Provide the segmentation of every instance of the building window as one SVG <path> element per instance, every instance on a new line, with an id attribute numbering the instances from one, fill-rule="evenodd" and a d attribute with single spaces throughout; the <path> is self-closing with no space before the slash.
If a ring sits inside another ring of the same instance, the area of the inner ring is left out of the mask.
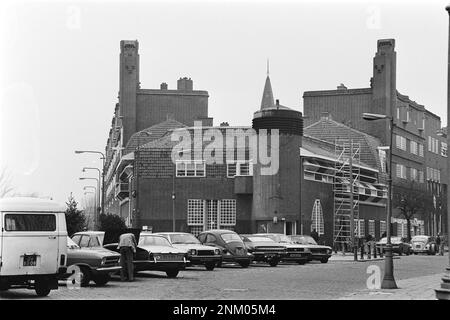
<path id="1" fill-rule="evenodd" d="M 374 237 L 375 237 L 375 221 L 373 220 L 369 220 L 368 223 L 368 229 L 369 227 L 368 233 Z"/>
<path id="2" fill-rule="evenodd" d="M 397 118 L 399 121 L 400 117 L 400 107 L 397 107 L 397 111 L 396 109 L 397 113 Z"/>
<path id="3" fill-rule="evenodd" d="M 365 230 L 364 219 L 356 219 L 354 220 L 355 226 L 355 235 L 358 237 L 365 237 Z"/>
<path id="4" fill-rule="evenodd" d="M 439 140 L 434 138 L 430 136 L 428 138 L 428 151 L 438 154 L 439 154 Z"/>
<path id="5" fill-rule="evenodd" d="M 418 153 L 418 145 L 416 141 L 411 140 L 410 143 L 410 152 L 413 154 L 417 155 Z"/>
<path id="6" fill-rule="evenodd" d="M 380 221 L 380 238 L 383 237 L 383 236 L 387 229 L 386 228 L 386 221 Z"/>
<path id="7" fill-rule="evenodd" d="M 419 183 L 424 183 L 424 172 L 421 170 L 419 170 L 418 173 L 418 179 Z"/>
<path id="8" fill-rule="evenodd" d="M 203 200 L 199 199 L 188 199 L 187 225 L 190 226 L 203 226 L 204 222 L 204 204 Z"/>
<path id="9" fill-rule="evenodd" d="M 228 162 L 227 165 L 227 177 L 232 178 L 236 176 L 252 176 L 253 174 L 253 164 L 251 160 L 247 160 L 249 161 L 237 161 Z"/>
<path id="10" fill-rule="evenodd" d="M 224 200 L 220 200 L 220 227 L 224 229 L 224 226 L 235 226 L 236 224 L 236 200 L 234 199 L 222 199 Z"/>
<path id="11" fill-rule="evenodd" d="M 406 179 L 406 166 L 400 164 L 396 164 L 396 176 L 399 178 Z"/>
<path id="12" fill-rule="evenodd" d="M 447 143 L 441 142 L 441 155 L 445 157 L 447 157 Z"/>
<path id="13" fill-rule="evenodd" d="M 420 143 L 418 145 L 418 152 L 419 156 L 424 157 L 424 145 Z"/>
<path id="14" fill-rule="evenodd" d="M 311 226 L 311 231 L 316 230 L 319 235 L 319 236 L 324 234 L 324 221 L 322 208 L 321 203 L 319 199 L 316 199 L 314 205 L 313 205 L 311 221 L 312 221 Z"/>
<path id="15" fill-rule="evenodd" d="M 418 170 L 414 168 L 410 168 L 410 177 L 412 181 L 417 181 L 418 179 Z"/>
<path id="16" fill-rule="evenodd" d="M 176 176 L 179 177 L 205 177 L 205 161 L 177 161 L 176 164 Z"/>
<path id="17" fill-rule="evenodd" d="M 396 135 L 396 147 L 399 149 L 406 151 L 406 138 L 399 135 Z"/>

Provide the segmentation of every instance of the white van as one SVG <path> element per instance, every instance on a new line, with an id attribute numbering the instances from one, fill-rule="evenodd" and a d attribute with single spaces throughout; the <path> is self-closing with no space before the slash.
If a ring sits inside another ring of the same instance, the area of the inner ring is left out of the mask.
<path id="1" fill-rule="evenodd" d="M 64 212 L 65 208 L 54 201 L 43 199 L 18 197 L 0 199 L 0 291 L 7 290 L 12 287 L 23 287 L 35 290 L 38 296 L 47 296 L 51 290 L 58 289 L 58 274 L 66 272 L 67 248 L 67 232 Z"/>

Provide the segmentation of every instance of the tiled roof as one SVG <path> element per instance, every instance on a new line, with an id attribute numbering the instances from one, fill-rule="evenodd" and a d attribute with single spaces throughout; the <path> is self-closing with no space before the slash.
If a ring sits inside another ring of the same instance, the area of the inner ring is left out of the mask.
<path id="1" fill-rule="evenodd" d="M 356 142 L 360 143 L 361 150 L 360 151 L 360 161 L 373 168 L 380 169 L 380 164 L 377 147 L 381 146 L 381 142 L 379 139 L 328 118 L 321 118 L 320 120 L 312 124 L 304 129 L 304 136 L 308 135 L 315 138 L 326 141 L 334 145 L 337 139 L 352 139 L 354 143 Z"/>
<path id="2" fill-rule="evenodd" d="M 186 127 L 185 125 L 173 119 L 169 119 L 138 132 L 134 133 L 129 140 L 123 154 L 127 154 L 127 153 L 132 152 L 137 148 L 138 142 L 142 146 L 147 143 L 151 141 L 156 140 L 162 137 L 169 131 L 173 129 L 179 128 Z M 146 132 L 151 135 L 142 134 L 142 132 Z"/>

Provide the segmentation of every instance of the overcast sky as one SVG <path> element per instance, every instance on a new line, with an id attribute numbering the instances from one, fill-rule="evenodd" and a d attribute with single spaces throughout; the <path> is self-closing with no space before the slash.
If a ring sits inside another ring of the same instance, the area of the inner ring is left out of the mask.
<path id="1" fill-rule="evenodd" d="M 94 155 L 74 155 L 76 149 L 104 150 L 118 93 L 119 43 L 122 39 L 138 39 L 140 48 L 140 79 L 142 88 L 159 88 L 160 82 L 168 82 L 169 88 L 175 88 L 177 78 L 186 76 L 194 80 L 194 89 L 209 91 L 209 112 L 217 125 L 226 120 L 231 125 L 251 125 L 252 113 L 259 108 L 266 74 L 266 60 L 270 58 L 270 73 L 274 95 L 284 105 L 303 111 L 302 93 L 309 90 L 334 89 L 342 82 L 349 88 L 369 87 L 377 39 L 396 38 L 398 90 L 440 116 L 446 123 L 446 93 L 448 16 L 444 9 L 447 1 L 429 1 L 251 1 L 141 2 L 13 1 L 0 3 L 0 163 L 11 172 L 14 185 L 19 192 L 35 192 L 64 202 L 71 191 L 81 203 L 85 182 L 78 180 L 83 166 L 101 166 L 101 161 Z"/>

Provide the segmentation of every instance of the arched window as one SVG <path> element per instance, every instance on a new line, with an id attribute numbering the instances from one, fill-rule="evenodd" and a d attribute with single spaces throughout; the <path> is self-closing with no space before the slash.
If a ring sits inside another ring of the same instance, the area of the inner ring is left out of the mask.
<path id="1" fill-rule="evenodd" d="M 319 236 L 324 234 L 324 221 L 322 208 L 321 203 L 319 199 L 316 199 L 313 207 L 311 221 L 312 221 L 311 226 L 311 231 L 316 230 L 319 235 Z"/>

